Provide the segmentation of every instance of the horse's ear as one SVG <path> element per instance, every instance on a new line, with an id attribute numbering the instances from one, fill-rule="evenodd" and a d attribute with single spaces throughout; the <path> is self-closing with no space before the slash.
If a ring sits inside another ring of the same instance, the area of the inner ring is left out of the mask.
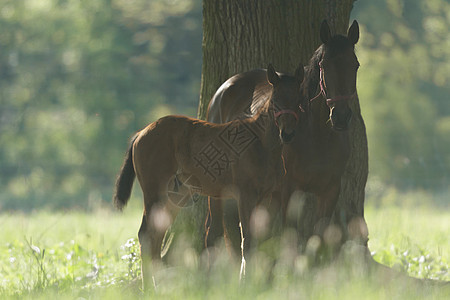
<path id="1" fill-rule="evenodd" d="M 304 67 L 302 63 L 300 63 L 295 72 L 295 77 L 298 83 L 301 84 L 303 82 L 304 76 Z"/>
<path id="2" fill-rule="evenodd" d="M 271 65 L 273 64 L 269 64 L 267 68 L 267 79 L 273 86 L 277 84 L 278 83 L 280 79 L 273 66 Z"/>
<path id="3" fill-rule="evenodd" d="M 354 45 L 358 42 L 359 38 L 359 26 L 357 21 L 355 20 L 354 20 L 348 31 L 347 36 L 350 42 Z"/>
<path id="4" fill-rule="evenodd" d="M 327 21 L 325 20 L 323 20 L 321 24 L 320 31 L 320 38 L 323 44 L 325 44 L 330 40 L 331 36 L 331 32 Z"/>

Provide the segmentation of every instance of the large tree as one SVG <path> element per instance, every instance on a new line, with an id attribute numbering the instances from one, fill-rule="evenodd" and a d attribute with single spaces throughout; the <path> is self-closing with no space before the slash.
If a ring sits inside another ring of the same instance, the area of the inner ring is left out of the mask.
<path id="1" fill-rule="evenodd" d="M 346 33 L 349 22 L 349 17 L 354 1 L 300 1 L 296 0 L 286 1 L 215 1 L 203 0 L 203 58 L 202 81 L 199 111 L 199 117 L 204 119 L 209 101 L 216 90 L 231 75 L 252 69 L 264 67 L 270 62 L 280 70 L 292 73 L 299 62 L 307 63 L 316 48 L 320 45 L 319 30 L 321 21 L 326 19 L 335 33 Z M 338 222 L 351 224 L 349 233 L 352 238 L 363 236 L 363 241 L 366 241 L 367 233 L 364 220 L 364 192 L 368 171 L 367 143 L 364 124 L 361 115 L 358 101 L 353 101 L 352 106 L 355 116 L 350 131 L 352 151 L 342 184 L 340 199 L 335 215 Z M 306 215 L 300 221 L 303 227 L 313 226 Z M 314 201 L 306 201 L 309 205 L 306 210 L 311 212 Z M 312 194 L 307 198 L 315 198 Z"/>
<path id="2" fill-rule="evenodd" d="M 307 63 L 315 49 L 320 45 L 319 32 L 321 21 L 326 19 L 330 25 L 338 33 L 346 33 L 349 22 L 349 17 L 354 0 L 335 1 L 329 0 L 312 1 L 308 0 L 289 0 L 283 1 L 271 0 L 265 1 L 247 0 L 241 1 L 237 0 L 219 1 L 203 0 L 203 57 L 202 80 L 199 110 L 199 116 L 204 119 L 209 101 L 216 90 L 224 81 L 234 74 L 256 68 L 264 67 L 271 61 L 277 69 L 293 72 L 300 61 Z"/>
<path id="3" fill-rule="evenodd" d="M 312 1 L 308 0 L 263 1 L 251 0 L 225 0 L 221 1 L 203 0 L 203 61 L 199 110 L 198 116 L 204 120 L 210 99 L 221 84 L 234 74 L 257 68 L 265 68 L 270 61 L 280 71 L 293 73 L 299 62 L 307 64 L 315 49 L 321 44 L 319 31 L 321 22 L 325 19 L 335 33 L 347 33 L 349 18 L 354 0 L 335 1 L 331 0 Z M 368 159 L 367 142 L 363 120 L 360 114 L 359 101 L 353 101 L 351 109 L 356 113 L 350 129 L 351 141 L 351 156 L 342 183 L 342 190 L 335 214 L 335 221 L 341 224 L 346 237 L 359 238 L 365 245 L 368 235 L 364 220 L 364 191 L 368 173 Z M 194 214 L 195 218 L 182 218 L 183 222 L 194 220 L 194 227 L 202 228 L 207 209 L 205 201 L 199 201 L 194 207 L 188 210 L 188 215 Z M 314 195 L 306 195 L 306 206 L 300 222 L 300 227 L 305 229 L 315 225 L 311 222 L 314 206 Z"/>

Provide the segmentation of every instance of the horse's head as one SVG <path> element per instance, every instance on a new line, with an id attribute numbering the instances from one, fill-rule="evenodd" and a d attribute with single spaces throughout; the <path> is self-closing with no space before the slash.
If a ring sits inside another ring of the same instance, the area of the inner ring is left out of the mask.
<path id="1" fill-rule="evenodd" d="M 321 92 L 329 108 L 329 113 L 331 124 L 333 129 L 340 131 L 348 129 L 352 114 L 349 104 L 349 101 L 356 97 L 356 80 L 359 63 L 354 51 L 354 45 L 358 42 L 359 36 L 359 27 L 355 19 L 348 31 L 347 36 L 339 35 L 332 36 L 327 22 L 323 20 L 320 30 L 320 38 L 323 43 L 322 48 L 322 53 L 318 65 L 320 72 L 320 84 Z"/>
<path id="2" fill-rule="evenodd" d="M 293 76 L 282 74 L 278 75 L 270 63 L 267 69 L 267 79 L 273 88 L 270 100 L 271 112 L 273 119 L 279 130 L 279 135 L 282 143 L 287 143 L 291 142 L 295 134 L 296 125 L 299 118 L 299 114 L 303 111 L 300 100 L 301 100 L 300 87 L 304 77 L 304 71 L 303 66 L 301 63 Z"/>

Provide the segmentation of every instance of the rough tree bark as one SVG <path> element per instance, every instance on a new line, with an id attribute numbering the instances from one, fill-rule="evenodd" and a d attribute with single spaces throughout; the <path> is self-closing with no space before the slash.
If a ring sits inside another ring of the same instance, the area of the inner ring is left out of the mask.
<path id="1" fill-rule="evenodd" d="M 199 112 L 199 117 L 204 119 L 209 101 L 216 90 L 226 79 L 237 73 L 257 68 L 265 68 L 270 61 L 279 70 L 293 72 L 300 61 L 306 64 L 314 51 L 320 44 L 319 33 L 320 24 L 323 19 L 328 19 L 331 28 L 335 28 L 338 33 L 346 33 L 349 22 L 349 16 L 354 0 L 337 1 L 333 0 L 312 1 L 308 0 L 288 0 L 284 1 L 274 0 L 259 1 L 253 0 L 225 0 L 221 1 L 203 0 L 203 58 L 202 79 Z"/>
<path id="2" fill-rule="evenodd" d="M 319 30 L 322 20 L 326 19 L 334 33 L 346 34 L 349 23 L 349 18 L 354 0 L 322 0 L 318 1 L 306 0 L 267 0 L 263 1 L 253 0 L 203 0 L 203 61 L 199 109 L 198 116 L 204 120 L 210 99 L 221 84 L 233 74 L 257 68 L 264 68 L 271 62 L 278 71 L 293 73 L 299 62 L 307 64 L 315 49 L 320 45 Z M 355 101 L 352 108 L 355 113 L 351 129 L 351 138 L 352 152 L 342 184 L 342 190 L 335 216 L 345 230 L 345 224 L 353 224 L 345 237 L 362 238 L 363 244 L 367 239 L 367 231 L 364 220 L 364 192 L 368 171 L 368 159 L 367 142 L 364 123 L 360 115 L 359 101 Z M 184 214 L 191 215 L 181 223 L 190 222 L 194 227 L 202 228 L 207 209 L 205 201 L 200 201 Z M 313 226 L 307 217 L 300 221 L 302 226 Z M 313 195 L 306 195 L 307 200 L 315 199 Z M 309 204 L 305 209 L 310 211 L 314 208 Z M 198 235 L 200 245 L 203 235 Z M 314 203 L 314 201 L 306 201 L 306 203 Z M 350 223 L 351 219 L 357 220 Z"/>

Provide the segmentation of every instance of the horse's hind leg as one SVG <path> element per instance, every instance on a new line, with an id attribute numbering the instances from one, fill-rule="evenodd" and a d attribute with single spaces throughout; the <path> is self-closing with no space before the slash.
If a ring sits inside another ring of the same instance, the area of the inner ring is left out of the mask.
<path id="1" fill-rule="evenodd" d="M 138 235 L 140 246 L 141 264 L 142 282 L 142 286 L 143 290 L 147 290 L 153 285 L 150 280 L 151 276 L 151 266 L 150 268 L 151 260 L 152 246 L 151 237 L 149 237 L 149 229 L 148 222 L 149 224 L 148 218 L 145 212 L 144 212 L 140 229 Z"/>
<path id="2" fill-rule="evenodd" d="M 162 263 L 160 254 L 161 250 L 162 236 L 165 234 L 158 231 L 155 225 L 154 214 L 151 210 L 146 210 L 144 213 L 138 235 L 141 249 L 141 267 L 143 290 L 147 291 L 152 289 L 155 284 L 153 276 L 155 272 L 160 268 Z"/>
<path id="3" fill-rule="evenodd" d="M 176 215 L 176 211 L 173 211 L 165 197 L 149 197 L 144 195 L 145 209 L 138 235 L 141 248 L 141 266 L 144 290 L 149 290 L 155 284 L 153 276 L 162 266 L 161 255 L 161 246 L 166 231 L 170 226 Z"/>

